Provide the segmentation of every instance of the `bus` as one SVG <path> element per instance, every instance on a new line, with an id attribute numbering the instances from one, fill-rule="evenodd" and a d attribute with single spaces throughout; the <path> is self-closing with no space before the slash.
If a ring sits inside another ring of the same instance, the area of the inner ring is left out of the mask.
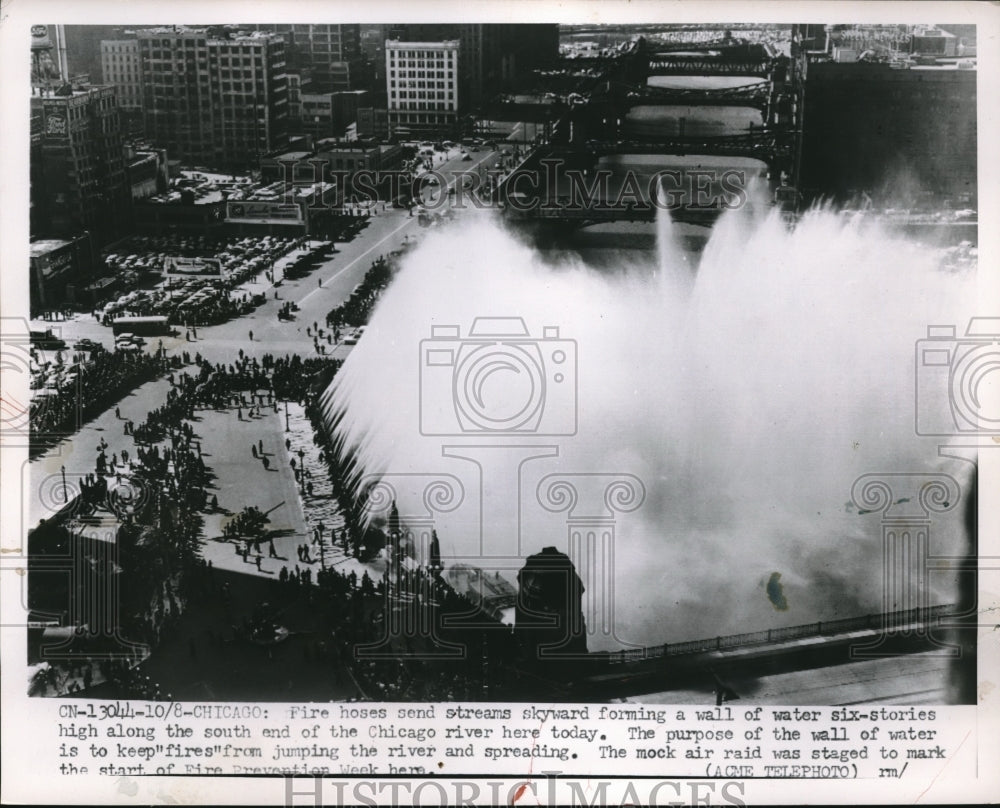
<path id="1" fill-rule="evenodd" d="M 132 316 L 130 317 L 119 317 L 112 322 L 112 330 L 115 335 L 126 333 L 148 336 L 161 335 L 169 333 L 168 316 Z"/>

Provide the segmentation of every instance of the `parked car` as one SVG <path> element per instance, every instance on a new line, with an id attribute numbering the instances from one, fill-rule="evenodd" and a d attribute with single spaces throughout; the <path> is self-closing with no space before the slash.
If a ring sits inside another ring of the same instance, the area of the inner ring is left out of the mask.
<path id="1" fill-rule="evenodd" d="M 62 350 L 66 348 L 66 342 L 53 334 L 52 329 L 38 330 L 30 330 L 30 344 L 35 347 L 42 350 Z"/>

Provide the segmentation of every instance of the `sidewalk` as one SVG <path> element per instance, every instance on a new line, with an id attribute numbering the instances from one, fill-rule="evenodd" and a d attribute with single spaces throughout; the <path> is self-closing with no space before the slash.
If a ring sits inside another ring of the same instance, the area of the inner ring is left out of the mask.
<path id="1" fill-rule="evenodd" d="M 145 420 L 150 410 L 161 405 L 165 401 L 170 384 L 164 377 L 144 384 L 122 399 L 118 405 L 121 417 L 116 416 L 115 407 L 110 408 L 87 424 L 68 439 L 64 440 L 23 467 L 22 474 L 22 535 L 37 525 L 39 520 L 53 517 L 65 504 L 62 495 L 63 466 L 65 470 L 66 493 L 71 501 L 79 489 L 79 479 L 95 472 L 95 461 L 102 436 L 108 445 L 106 452 L 109 458 L 114 453 L 120 456 L 122 449 L 126 449 L 131 457 L 135 457 L 136 447 L 132 437 L 124 434 L 125 421 L 132 420 L 137 426 Z"/>
<path id="2" fill-rule="evenodd" d="M 244 407 L 241 421 L 235 408 L 224 411 L 196 410 L 195 432 L 201 437 L 203 457 L 216 478 L 208 490 L 209 499 L 217 495 L 220 511 L 205 514 L 205 539 L 201 555 L 220 570 L 277 578 L 283 565 L 292 571 L 299 562 L 296 548 L 310 539 L 284 443 L 283 408 L 277 414 L 265 406 L 261 415 L 251 418 Z M 235 550 L 246 546 L 223 537 L 223 526 L 245 507 L 252 505 L 270 514 L 266 530 L 276 537 L 273 542 L 278 558 L 270 558 L 268 541 L 260 542 L 260 569 L 257 565 L 257 555 L 252 548 L 246 560 Z M 262 459 L 253 457 L 251 447 L 261 443 L 270 467 L 265 470 Z"/>

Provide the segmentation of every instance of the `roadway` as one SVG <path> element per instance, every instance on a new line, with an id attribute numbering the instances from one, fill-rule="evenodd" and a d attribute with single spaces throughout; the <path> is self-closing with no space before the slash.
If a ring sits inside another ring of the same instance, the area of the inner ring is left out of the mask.
<path id="1" fill-rule="evenodd" d="M 296 353 L 305 356 L 316 356 L 312 337 L 306 334 L 306 328 L 315 322 L 324 327 L 327 313 L 345 301 L 376 259 L 401 248 L 405 242 L 417 239 L 423 231 L 416 215 L 378 202 L 358 233 L 349 241 L 337 242 L 335 252 L 307 275 L 295 280 L 282 279 L 280 269 L 274 273 L 280 284 L 276 287 L 259 277 L 247 287 L 266 294 L 266 302 L 250 314 L 216 325 L 197 328 L 197 339 L 187 342 L 182 328 L 178 336 L 162 338 L 167 353 L 198 352 L 213 362 L 230 361 L 241 349 L 252 356 L 268 353 L 279 355 Z M 433 169 L 449 179 L 445 188 L 425 185 L 421 190 L 422 200 L 432 207 L 437 196 L 456 184 L 456 174 L 494 168 L 500 158 L 495 150 L 471 152 L 472 161 L 463 161 L 460 147 L 435 157 Z M 70 344 L 84 337 L 100 342 L 110 349 L 114 346 L 111 329 L 98 324 L 91 315 L 78 315 L 69 321 L 57 323 L 38 320 L 31 324 L 42 329 L 52 327 Z M 299 307 L 293 320 L 278 320 L 279 308 L 290 300 Z M 160 338 L 148 338 L 146 350 L 156 350 Z"/>
<path id="2" fill-rule="evenodd" d="M 406 240 L 415 240 L 423 230 L 416 215 L 379 203 L 361 231 L 348 242 L 337 242 L 334 254 L 306 276 L 296 280 L 282 280 L 280 268 L 274 273 L 280 284 L 277 288 L 264 281 L 263 274 L 245 286 L 250 291 L 265 291 L 268 301 L 252 313 L 215 326 L 197 327 L 197 338 L 187 342 L 181 327 L 178 336 L 163 336 L 162 345 L 169 354 L 198 353 L 215 363 L 230 363 L 241 350 L 256 357 L 263 354 L 317 356 L 311 336 L 306 334 L 306 327 L 318 321 L 324 329 L 326 313 L 346 300 L 376 259 L 400 248 Z M 103 437 L 108 444 L 107 454 L 118 453 L 124 448 L 134 453 L 134 441 L 122 433 L 125 419 L 141 424 L 150 410 L 163 404 L 169 384 L 163 378 L 141 386 L 119 402 L 120 419 L 112 407 L 92 420 L 70 438 L 47 450 L 25 468 L 23 481 L 25 530 L 54 515 L 62 505 L 62 470 L 65 466 L 67 490 L 71 499 L 81 477 L 93 472 L 97 445 Z M 90 338 L 112 349 L 113 333 L 88 314 L 78 314 L 65 322 L 32 321 L 33 328 L 53 328 L 70 346 L 80 338 Z M 472 161 L 462 161 L 460 150 L 454 150 L 433 167 L 450 179 L 453 171 L 473 171 L 494 166 L 498 158 L 496 151 L 474 152 Z M 300 306 L 294 320 L 278 320 L 278 310 L 289 300 Z M 350 346 L 331 347 L 324 342 L 321 347 L 334 356 L 343 357 L 350 351 Z M 423 191 L 426 201 L 448 189 L 427 187 Z M 157 351 L 161 338 L 148 337 L 145 350 Z M 55 352 L 44 352 L 49 359 Z M 234 500 L 229 507 L 239 507 Z"/>

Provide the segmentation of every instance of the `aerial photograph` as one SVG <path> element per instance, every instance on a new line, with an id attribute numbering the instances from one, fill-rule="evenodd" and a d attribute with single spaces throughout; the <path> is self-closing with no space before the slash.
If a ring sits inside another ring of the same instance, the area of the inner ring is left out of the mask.
<path id="1" fill-rule="evenodd" d="M 976 704 L 977 438 L 1000 433 L 978 407 L 1000 326 L 978 310 L 977 31 L 975 24 L 721 23 L 78 24 L 39 19 L 30 40 L 30 246 L 24 318 L 4 317 L 4 370 L 24 376 L 27 399 L 3 398 L 4 445 L 23 437 L 20 528 L 26 553 L 27 693 L 33 697 L 206 702 L 621 702 L 720 706 L 732 701 L 790 705 Z"/>

